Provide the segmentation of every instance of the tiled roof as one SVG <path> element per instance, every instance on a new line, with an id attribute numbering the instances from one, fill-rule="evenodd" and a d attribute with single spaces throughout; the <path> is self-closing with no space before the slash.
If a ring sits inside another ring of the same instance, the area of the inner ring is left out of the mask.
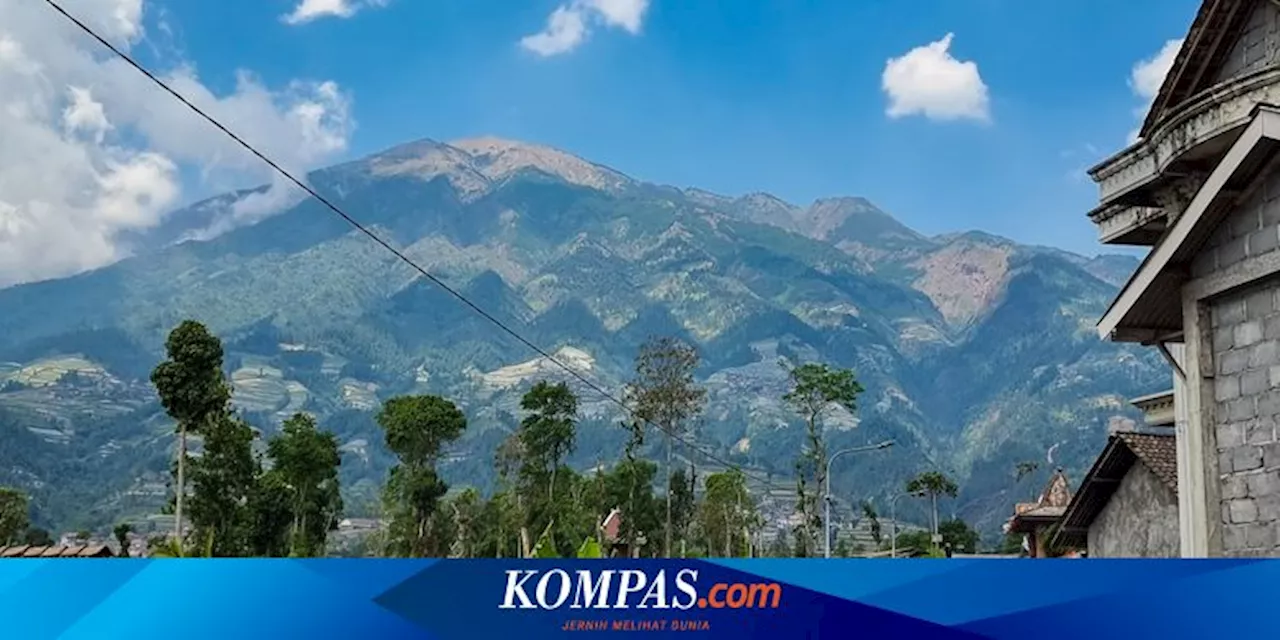
<path id="1" fill-rule="evenodd" d="M 1135 463 L 1140 463 L 1147 468 L 1167 487 L 1176 494 L 1177 488 L 1176 455 L 1176 443 L 1174 434 L 1123 432 L 1111 435 L 1108 443 L 1089 471 L 1063 517 L 1061 527 L 1055 536 L 1054 543 L 1069 546 L 1081 545 L 1086 542 L 1088 528 L 1119 487 L 1121 481 Z"/>
<path id="2" fill-rule="evenodd" d="M 1173 436 L 1142 433 L 1123 433 L 1117 434 L 1141 461 L 1172 491 L 1177 492 L 1177 477 L 1176 444 Z"/>
<path id="3" fill-rule="evenodd" d="M 46 546 L 18 545 L 18 546 L 0 547 L 0 558 L 62 558 L 75 557 L 82 558 L 111 557 L 115 554 L 105 545 L 74 545 L 64 546 L 60 545 Z"/>

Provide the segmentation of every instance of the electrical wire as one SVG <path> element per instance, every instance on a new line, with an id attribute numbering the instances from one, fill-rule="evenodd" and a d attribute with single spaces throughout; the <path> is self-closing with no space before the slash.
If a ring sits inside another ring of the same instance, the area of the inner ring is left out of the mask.
<path id="1" fill-rule="evenodd" d="M 422 267 L 318 192 L 193 103 L 127 54 L 100 35 L 89 26 L 66 10 L 55 0 L 44 0 L 49 6 L 105 48 L 259 159 L 280 175 L 315 199 L 424 277 L 479 315 L 607 400 L 617 405 L 628 414 L 712 461 L 724 465 L 758 481 L 770 488 L 778 488 L 769 479 L 746 471 L 740 466 L 698 446 L 683 435 L 667 429 L 638 414 L 622 400 L 543 349 L 480 307 L 465 296 Z"/>

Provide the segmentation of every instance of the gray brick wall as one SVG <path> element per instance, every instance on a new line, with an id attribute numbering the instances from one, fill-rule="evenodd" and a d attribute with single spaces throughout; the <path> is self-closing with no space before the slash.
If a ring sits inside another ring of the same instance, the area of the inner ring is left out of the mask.
<path id="1" fill-rule="evenodd" d="M 1247 258 L 1275 251 L 1280 247 L 1280 170 L 1273 170 L 1238 206 L 1236 210 L 1216 228 L 1204 248 L 1190 264 L 1193 277 L 1200 277 L 1229 267 Z"/>
<path id="2" fill-rule="evenodd" d="M 1276 428 L 1280 420 L 1280 283 L 1272 279 L 1244 291 L 1228 295 L 1211 302 L 1215 375 L 1216 430 L 1221 488 L 1221 515 L 1224 553 L 1229 556 L 1280 556 L 1280 469 L 1280 441 Z"/>
<path id="3" fill-rule="evenodd" d="M 1240 37 L 1216 77 L 1217 82 L 1257 70 L 1280 60 L 1280 10 L 1270 2 L 1258 2 Z"/>

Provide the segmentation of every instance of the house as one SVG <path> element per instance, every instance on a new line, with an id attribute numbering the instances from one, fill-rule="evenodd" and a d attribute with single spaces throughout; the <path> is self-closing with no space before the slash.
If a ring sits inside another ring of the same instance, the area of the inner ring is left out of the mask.
<path id="1" fill-rule="evenodd" d="M 1016 504 L 1014 514 L 1004 527 L 1006 533 L 1019 533 L 1025 536 L 1027 553 L 1033 558 L 1046 558 L 1051 556 L 1049 544 L 1054 533 L 1071 500 L 1071 494 L 1069 484 L 1064 472 L 1059 468 L 1052 476 L 1036 502 Z"/>
<path id="2" fill-rule="evenodd" d="M 111 558 L 115 555 L 107 545 L 96 544 L 94 545 L 63 545 L 45 546 L 23 545 L 7 547 L 0 547 L 0 559 L 66 558 Z"/>
<path id="3" fill-rule="evenodd" d="M 1171 434 L 1119 432 L 1110 436 L 1106 446 L 1084 479 L 1062 519 L 1053 541 L 1054 546 L 1087 549 L 1087 556 L 1095 558 L 1122 557 L 1179 557 L 1175 437 Z"/>
<path id="4" fill-rule="evenodd" d="M 643 545 L 643 539 L 637 541 L 635 550 L 631 548 L 623 538 L 622 523 L 623 513 L 615 507 L 603 520 L 599 528 L 603 545 L 608 557 L 615 558 L 638 557 L 639 547 Z"/>
<path id="5" fill-rule="evenodd" d="M 1178 518 L 1176 439 L 1174 429 L 1173 391 L 1169 391 L 1133 400 L 1132 404 L 1143 410 L 1146 425 L 1142 430 L 1117 430 L 1110 435 L 1106 445 L 1084 478 L 1067 508 L 1052 543 L 1055 547 L 1086 549 L 1088 557 L 1178 557 L 1180 553 Z"/>
<path id="6" fill-rule="evenodd" d="M 1280 142 L 1280 86 L 1280 4 L 1271 0 L 1204 0 L 1138 134 L 1137 142 L 1089 170 L 1100 191 L 1100 204 L 1089 214 L 1105 244 L 1151 247 L 1149 254 L 1097 325 L 1102 338 L 1154 347 L 1171 363 L 1174 390 L 1176 485 L 1180 556 L 1280 556 L 1280 445 L 1275 424 L 1280 413 Z"/>

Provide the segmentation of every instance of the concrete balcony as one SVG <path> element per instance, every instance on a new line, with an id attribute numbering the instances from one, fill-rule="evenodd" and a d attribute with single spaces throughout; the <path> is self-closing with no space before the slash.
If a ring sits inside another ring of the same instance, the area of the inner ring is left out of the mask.
<path id="1" fill-rule="evenodd" d="M 1102 162 L 1088 172 L 1100 190 L 1100 206 L 1089 214 L 1099 231 L 1100 240 L 1107 244 L 1153 245 L 1165 228 L 1178 217 L 1221 156 L 1248 123 L 1252 111 L 1260 104 L 1280 104 L 1280 66 L 1271 65 L 1250 73 L 1229 79 L 1196 94 L 1160 118 L 1146 138 Z"/>

